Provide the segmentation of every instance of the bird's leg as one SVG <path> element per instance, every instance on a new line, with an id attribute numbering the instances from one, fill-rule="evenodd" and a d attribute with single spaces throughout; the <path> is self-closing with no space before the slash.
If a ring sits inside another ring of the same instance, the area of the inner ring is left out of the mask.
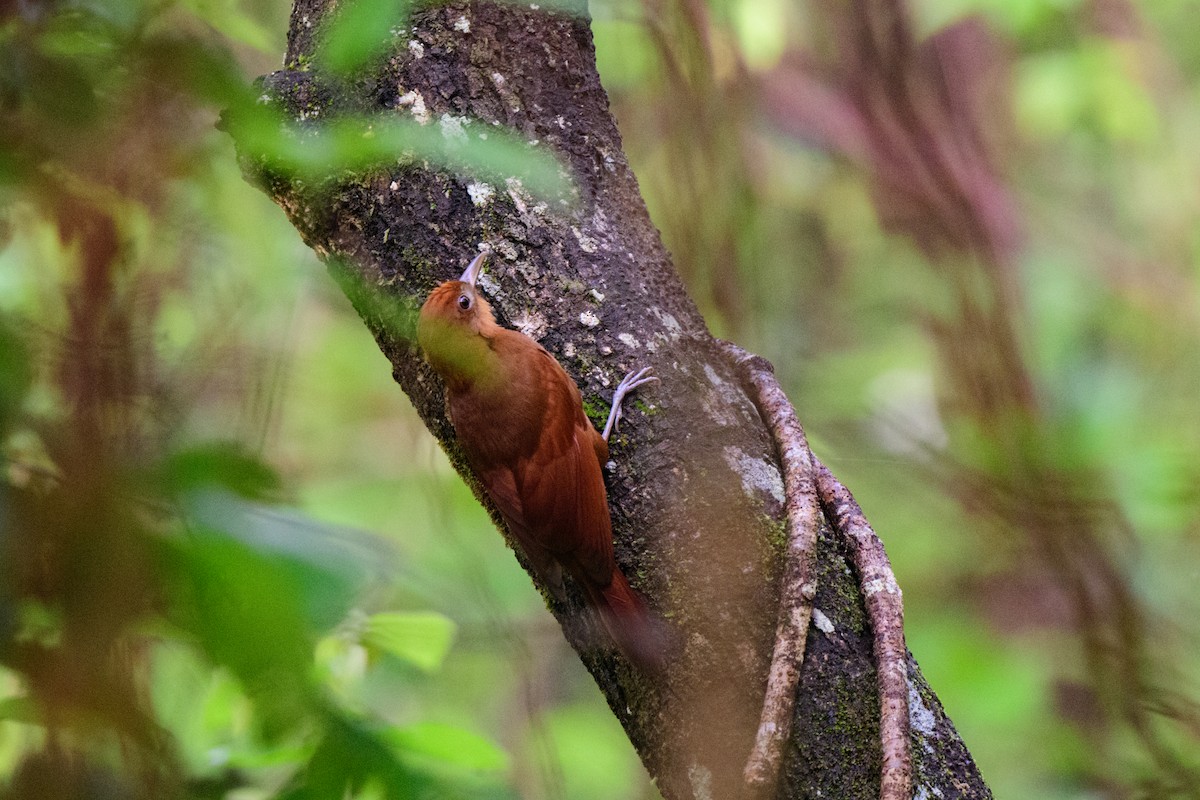
<path id="1" fill-rule="evenodd" d="M 622 380 L 614 392 L 610 413 L 602 435 L 603 439 L 607 442 L 611 433 L 617 429 L 622 413 L 622 402 L 625 396 L 640 386 L 646 383 L 659 380 L 657 377 L 650 375 L 651 367 L 646 367 L 639 370 L 628 373 Z"/>

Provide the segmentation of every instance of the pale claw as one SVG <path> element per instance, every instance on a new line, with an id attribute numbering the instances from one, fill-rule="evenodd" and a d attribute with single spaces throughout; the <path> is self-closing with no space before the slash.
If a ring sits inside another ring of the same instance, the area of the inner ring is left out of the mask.
<path id="1" fill-rule="evenodd" d="M 609 417 L 602 435 L 606 442 L 611 433 L 618 428 L 622 412 L 621 408 L 623 400 L 630 392 L 642 385 L 659 380 L 656 376 L 650 375 L 651 367 L 645 367 L 640 370 L 627 374 L 619 384 L 614 393 Z"/>

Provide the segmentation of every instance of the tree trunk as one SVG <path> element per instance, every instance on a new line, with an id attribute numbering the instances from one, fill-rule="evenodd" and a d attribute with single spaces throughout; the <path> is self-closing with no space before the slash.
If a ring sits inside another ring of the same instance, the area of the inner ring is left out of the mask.
<path id="1" fill-rule="evenodd" d="M 425 118 L 447 135 L 479 137 L 501 125 L 557 156 L 575 185 L 574 202 L 539 203 L 514 182 L 490 181 L 415 164 L 303 182 L 261 169 L 253 154 L 242 153 L 249 174 L 285 209 L 305 240 L 330 265 L 393 365 L 393 374 L 467 482 L 479 488 L 461 458 L 444 412 L 443 389 L 414 346 L 411 314 L 397 316 L 388 309 L 415 309 L 435 284 L 457 275 L 485 241 L 495 253 L 481 282 L 502 324 L 522 327 L 553 353 L 580 385 L 589 413 L 606 410 L 613 386 L 629 369 L 651 365 L 660 379 L 629 406 L 607 476 L 618 560 L 631 581 L 669 624 L 676 650 L 667 676 L 657 679 L 641 674 L 603 644 L 606 638 L 573 589 L 566 603 L 547 600 L 666 799 L 752 797 L 741 777 L 757 726 L 774 631 L 783 534 L 783 486 L 771 437 L 679 280 L 643 204 L 597 73 L 586 8 L 570 14 L 526 4 L 461 3 L 424 7 L 413 15 L 388 56 L 354 80 L 336 81 L 310 69 L 318 25 L 336 5 L 332 0 L 296 0 L 285 69 L 265 78 L 266 96 L 295 120 L 329 117 L 337 109 Z M 846 546 L 824 528 L 820 543 L 816 607 L 831 624 L 810 629 L 793 729 L 776 797 L 873 798 L 879 790 L 879 707 L 869 632 Z M 910 696 L 916 797 L 990 797 L 964 745 L 910 658 Z"/>

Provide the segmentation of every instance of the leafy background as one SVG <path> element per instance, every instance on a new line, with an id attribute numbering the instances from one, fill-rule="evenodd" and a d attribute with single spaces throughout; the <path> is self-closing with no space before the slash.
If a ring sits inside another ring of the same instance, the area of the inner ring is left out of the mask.
<path id="1" fill-rule="evenodd" d="M 1200 51 L 1191 32 L 1195 6 L 1178 0 L 930 0 L 835 3 L 776 0 L 597 0 L 591 4 L 600 69 L 650 209 L 713 328 L 774 361 L 820 455 L 852 487 L 884 538 L 906 595 L 908 640 L 999 798 L 1192 797 L 1200 791 L 1197 631 L 1200 534 L 1197 287 Z M 268 146 L 278 123 L 256 107 L 249 79 L 277 68 L 290 8 L 278 0 L 24 2 L 0 4 L 0 513 L 0 785 L 5 797 L 323 797 L 656 798 L 618 727 L 517 565 L 407 404 L 364 326 L 277 209 L 242 180 L 218 112 L 239 108 Z M 360 1 L 322 51 L 327 68 L 351 71 L 365 65 L 403 24 L 404 3 Z M 377 159 L 334 130 L 322 159 Z M 281 145 L 277 157 L 291 169 L 318 168 L 323 162 Z M 438 157 L 436 140 L 400 130 L 420 152 Z M 513 157 L 503 148 L 467 156 L 484 165 Z"/>

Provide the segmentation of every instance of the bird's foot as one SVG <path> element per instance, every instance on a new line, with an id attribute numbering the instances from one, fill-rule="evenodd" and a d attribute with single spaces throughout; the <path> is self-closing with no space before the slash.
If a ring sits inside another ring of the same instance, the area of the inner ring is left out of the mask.
<path id="1" fill-rule="evenodd" d="M 614 393 L 610 413 L 602 435 L 606 442 L 609 438 L 610 434 L 618 428 L 622 413 L 622 403 L 625 396 L 642 385 L 659 380 L 656 376 L 650 375 L 651 367 L 647 367 L 628 373 L 619 384 Z"/>

